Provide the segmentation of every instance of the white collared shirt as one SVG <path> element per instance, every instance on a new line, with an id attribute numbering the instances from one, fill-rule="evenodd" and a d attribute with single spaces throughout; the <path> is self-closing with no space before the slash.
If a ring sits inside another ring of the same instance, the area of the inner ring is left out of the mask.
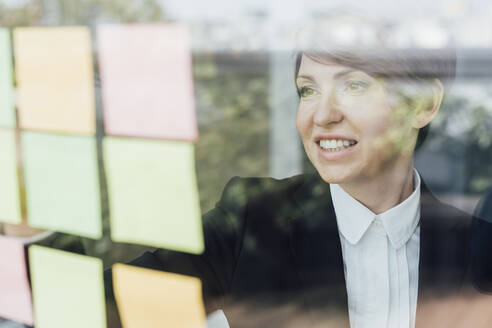
<path id="1" fill-rule="evenodd" d="M 378 215 L 371 211 L 347 193 L 338 185 L 330 184 L 331 195 L 335 210 L 341 243 L 348 300 L 350 326 L 354 328 L 369 327 L 409 327 L 414 328 L 415 324 L 418 290 L 418 274 L 420 231 L 419 223 L 420 215 L 420 177 L 414 168 L 414 191 L 406 200 L 394 207 Z"/>

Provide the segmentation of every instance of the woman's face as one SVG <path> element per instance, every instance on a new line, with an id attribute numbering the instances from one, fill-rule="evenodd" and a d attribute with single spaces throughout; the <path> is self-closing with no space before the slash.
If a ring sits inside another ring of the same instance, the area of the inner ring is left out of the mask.
<path id="1" fill-rule="evenodd" d="M 404 154 L 410 159 L 418 130 L 411 127 L 411 112 L 398 105 L 386 90 L 385 82 L 356 69 L 336 64 L 321 64 L 303 55 L 296 82 L 300 93 L 300 101 L 297 114 L 296 125 L 308 157 L 324 181 L 331 183 L 341 183 L 362 181 L 376 177 Z"/>

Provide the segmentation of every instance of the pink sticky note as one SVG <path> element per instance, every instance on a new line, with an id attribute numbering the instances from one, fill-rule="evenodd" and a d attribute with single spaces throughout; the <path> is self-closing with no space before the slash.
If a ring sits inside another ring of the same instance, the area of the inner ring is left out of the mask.
<path id="1" fill-rule="evenodd" d="M 0 236 L 0 316 L 14 321 L 18 321 L 28 325 L 34 325 L 30 285 L 28 279 L 26 262 L 24 248 L 24 244 L 12 238 Z"/>
<path id="2" fill-rule="evenodd" d="M 195 113 L 190 42 L 189 32 L 185 26 L 177 24 L 147 25 L 105 25 L 98 28 L 98 51 L 102 84 L 105 130 L 108 135 L 119 136 L 131 136 L 188 141 L 194 141 L 197 137 L 197 126 Z"/>

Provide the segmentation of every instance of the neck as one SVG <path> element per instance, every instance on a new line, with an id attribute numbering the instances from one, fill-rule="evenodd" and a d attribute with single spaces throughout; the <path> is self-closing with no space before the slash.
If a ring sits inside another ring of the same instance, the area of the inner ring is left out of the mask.
<path id="1" fill-rule="evenodd" d="M 414 188 L 413 183 L 413 161 L 412 158 L 400 161 L 390 166 L 392 167 L 386 167 L 381 174 L 356 181 L 348 182 L 340 185 L 344 190 L 374 213 L 379 214 L 386 211 L 402 202 L 412 194 Z"/>

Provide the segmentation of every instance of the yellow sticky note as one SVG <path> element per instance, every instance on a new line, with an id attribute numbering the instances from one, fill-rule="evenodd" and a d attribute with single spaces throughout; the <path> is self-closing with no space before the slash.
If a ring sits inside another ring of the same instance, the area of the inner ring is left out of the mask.
<path id="1" fill-rule="evenodd" d="M 0 127 L 7 127 L 11 128 L 15 127 L 14 97 L 13 96 L 13 78 L 11 46 L 10 33 L 8 29 L 4 28 L 0 28 Z"/>
<path id="2" fill-rule="evenodd" d="M 194 163 L 194 151 L 192 143 L 108 137 L 103 140 L 104 159 L 108 188 L 112 239 L 116 241 L 142 244 L 193 253 L 201 253 L 203 249 L 203 236 L 200 210 Z"/>
<path id="3" fill-rule="evenodd" d="M 29 258 L 36 328 L 88 328 L 106 328 L 106 315 L 104 297 L 103 268 L 101 260 L 94 258 L 34 245 L 29 248 Z"/>
<path id="4" fill-rule="evenodd" d="M 7 129 L 0 129 L 0 211 L 0 222 L 16 224 L 21 222 L 21 214 L 19 194 L 19 187 L 17 171 L 17 163 L 15 131 Z"/>
<path id="5" fill-rule="evenodd" d="M 58 135 L 35 132 L 22 132 L 21 136 L 23 149 L 27 210 L 28 221 L 31 226 L 43 229 L 59 231 L 96 239 L 101 237 L 102 231 L 99 181 L 98 174 L 97 149 L 95 137 Z"/>
<path id="6" fill-rule="evenodd" d="M 72 133 L 90 135 L 95 134 L 95 109 L 93 67 L 90 37 L 90 30 L 86 27 L 35 27 L 30 28 L 18 28 L 14 30 L 14 50 L 16 58 L 16 72 L 19 101 L 18 105 L 20 126 L 24 129 Z"/>
<path id="7" fill-rule="evenodd" d="M 122 323 L 125 328 L 177 327 L 184 328 L 205 328 L 205 313 L 202 299 L 201 282 L 198 278 L 146 269 L 116 263 L 113 267 L 113 287 Z"/>

